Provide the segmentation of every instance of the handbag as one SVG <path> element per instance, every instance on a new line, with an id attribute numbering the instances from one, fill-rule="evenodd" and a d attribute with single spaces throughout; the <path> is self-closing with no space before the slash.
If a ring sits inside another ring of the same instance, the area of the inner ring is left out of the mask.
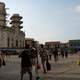
<path id="1" fill-rule="evenodd" d="M 40 69 L 41 68 L 40 64 L 37 64 L 37 69 Z"/>

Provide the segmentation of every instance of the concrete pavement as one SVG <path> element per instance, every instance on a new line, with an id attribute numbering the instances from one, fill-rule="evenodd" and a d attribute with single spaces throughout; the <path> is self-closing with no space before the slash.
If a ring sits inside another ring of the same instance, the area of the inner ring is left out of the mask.
<path id="1" fill-rule="evenodd" d="M 47 74 L 43 74 L 42 67 L 40 71 L 39 69 L 39 75 L 41 80 L 80 80 L 80 66 L 76 64 L 76 62 L 78 57 L 79 56 L 75 54 L 73 55 L 68 55 L 70 56 L 66 59 L 67 58 L 63 59 L 60 57 L 59 56 L 59 60 L 56 64 L 54 61 L 55 60 L 50 61 L 52 67 L 51 72 L 50 70 Z M 20 58 L 19 60 L 18 56 L 10 56 L 12 57 L 7 57 L 6 60 L 6 64 L 7 62 L 6 66 L 1 67 L 0 70 L 0 80 L 19 80 L 20 76 Z M 25 74 L 24 76 L 24 80 L 28 80 L 28 74 Z M 34 79 L 32 80 L 35 80 L 36 74 L 35 75 L 35 71 L 33 68 L 33 73 Z"/>

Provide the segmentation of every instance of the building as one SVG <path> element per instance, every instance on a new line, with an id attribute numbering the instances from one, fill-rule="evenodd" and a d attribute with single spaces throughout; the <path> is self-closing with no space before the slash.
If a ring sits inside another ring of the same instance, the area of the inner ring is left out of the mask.
<path id="1" fill-rule="evenodd" d="M 69 43 L 68 42 L 66 43 L 60 43 L 60 48 L 64 48 L 63 49 L 66 47 L 69 48 Z"/>
<path id="2" fill-rule="evenodd" d="M 53 48 L 54 50 L 55 47 L 60 48 L 60 41 L 54 41 L 50 42 L 45 42 L 45 45 L 49 47 L 49 48 Z"/>
<path id="3" fill-rule="evenodd" d="M 34 46 L 32 47 L 38 48 L 39 46 L 39 42 L 34 40 L 33 38 L 26 38 L 25 41 L 25 46 L 27 45 Z"/>
<path id="4" fill-rule="evenodd" d="M 76 51 L 80 50 L 80 40 L 78 39 L 74 40 L 69 40 L 69 47 L 72 52 L 76 52 Z"/>
<path id="5" fill-rule="evenodd" d="M 20 29 L 23 28 L 21 25 L 23 22 L 21 21 L 22 17 L 18 14 L 13 14 L 11 18 L 10 17 L 11 20 L 10 25 L 11 23 L 11 27 L 9 26 L 7 26 L 6 21 L 6 17 L 7 13 L 6 12 L 5 3 L 1 2 L 0 3 L 0 49 L 9 48 L 23 48 L 25 45 L 25 33 Z"/>
<path id="6" fill-rule="evenodd" d="M 33 46 L 34 40 L 33 38 L 25 38 L 25 46 L 28 45 Z"/>

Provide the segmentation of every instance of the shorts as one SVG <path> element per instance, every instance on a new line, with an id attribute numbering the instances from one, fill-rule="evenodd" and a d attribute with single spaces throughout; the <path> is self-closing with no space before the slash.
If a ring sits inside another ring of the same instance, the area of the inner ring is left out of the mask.
<path id="1" fill-rule="evenodd" d="M 21 69 L 21 73 L 24 74 L 27 72 L 28 72 L 28 73 L 32 71 L 32 67 L 25 67 Z"/>

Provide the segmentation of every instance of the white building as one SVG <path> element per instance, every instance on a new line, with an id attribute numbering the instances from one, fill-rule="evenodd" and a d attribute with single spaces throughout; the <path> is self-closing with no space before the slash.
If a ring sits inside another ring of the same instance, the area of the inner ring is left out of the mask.
<path id="1" fill-rule="evenodd" d="M 25 34 L 22 30 L 21 32 L 21 28 L 24 28 L 20 25 L 24 22 L 20 21 L 22 18 L 19 14 L 13 14 L 11 18 L 10 17 L 11 20 L 10 25 L 11 23 L 11 27 L 8 27 L 6 24 L 6 14 L 7 16 L 5 5 L 4 3 L 0 2 L 0 49 L 5 48 L 23 48 L 25 45 Z"/>

